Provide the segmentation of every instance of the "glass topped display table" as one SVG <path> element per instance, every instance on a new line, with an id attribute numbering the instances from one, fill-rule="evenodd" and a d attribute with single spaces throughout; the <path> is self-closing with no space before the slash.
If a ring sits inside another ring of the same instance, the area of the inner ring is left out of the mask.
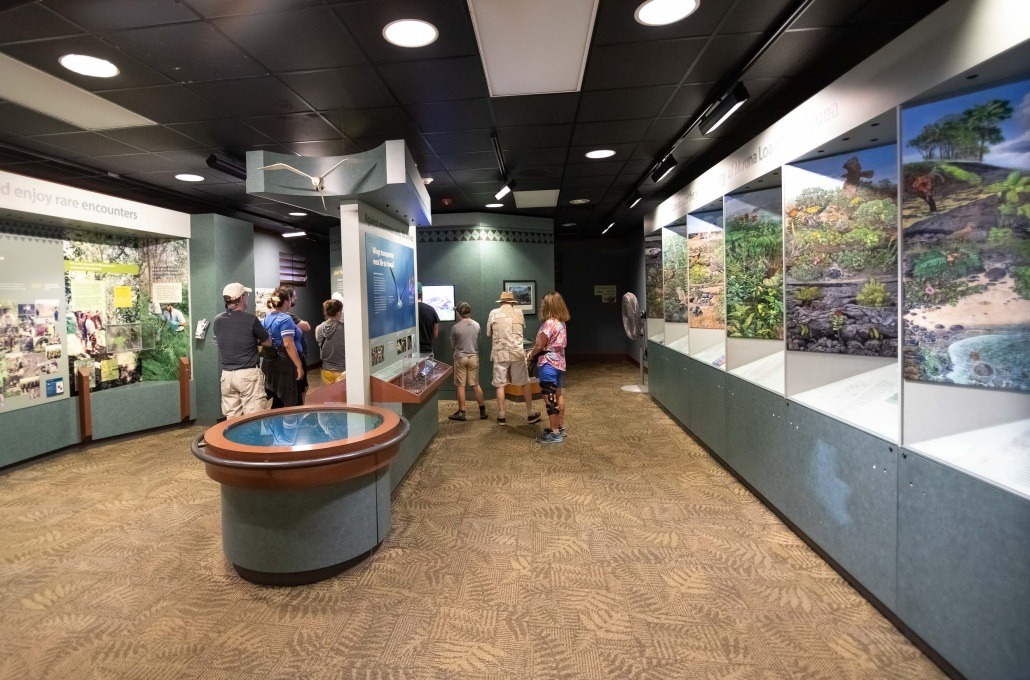
<path id="1" fill-rule="evenodd" d="M 221 485 L 223 550 L 240 576 L 252 582 L 271 585 L 298 585 L 330 578 L 376 547 L 386 536 L 390 523 L 390 464 L 409 429 L 409 422 L 397 413 L 378 407 L 336 404 L 303 406 L 262 412 L 219 423 L 195 439 L 192 453 L 204 462 L 207 475 Z"/>

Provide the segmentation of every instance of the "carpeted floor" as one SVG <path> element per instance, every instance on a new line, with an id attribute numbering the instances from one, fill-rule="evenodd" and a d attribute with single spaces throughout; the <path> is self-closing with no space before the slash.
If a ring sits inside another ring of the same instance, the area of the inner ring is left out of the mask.
<path id="1" fill-rule="evenodd" d="M 219 491 L 187 449 L 198 428 L 172 429 L 126 441 L 92 446 L 0 476 L 0 679 L 75 678 L 311 678 L 938 678 L 944 675 L 646 397 L 618 390 L 637 378 L 632 365 L 572 365 L 566 443 L 547 447 L 533 442 L 536 426 L 497 426 L 493 421 L 449 422 L 455 403 L 442 401 L 440 433 L 394 497 L 393 530 L 377 552 L 347 573 L 324 583 L 291 589 L 261 588 L 239 580 L 221 553 Z M 509 408 L 509 422 L 524 422 L 522 406 Z"/>

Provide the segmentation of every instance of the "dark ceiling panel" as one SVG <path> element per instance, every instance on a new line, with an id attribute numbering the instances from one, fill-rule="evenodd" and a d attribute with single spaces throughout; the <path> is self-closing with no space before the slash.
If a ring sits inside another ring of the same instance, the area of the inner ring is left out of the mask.
<path id="1" fill-rule="evenodd" d="M 426 133 L 450 131 L 471 128 L 491 127 L 493 123 L 488 100 L 484 98 L 460 101 L 419 104 L 404 108 L 421 131 Z"/>
<path id="2" fill-rule="evenodd" d="M 263 14 L 249 14 L 215 20 L 215 26 L 272 72 L 310 70 L 364 64 L 364 56 L 350 35 L 329 8 L 315 7 L 292 11 Z M 283 38 L 288 36 L 304 36 L 299 40 Z"/>
<path id="3" fill-rule="evenodd" d="M 788 31 L 770 48 L 748 72 L 748 78 L 770 78 L 803 75 L 809 76 L 833 67 L 826 63 L 833 51 L 842 49 L 838 42 L 842 31 L 825 28 L 796 31 Z"/>
<path id="4" fill-rule="evenodd" d="M 384 138 L 402 138 L 415 130 L 415 126 L 404 110 L 398 107 L 357 110 L 345 110 L 341 112 L 323 112 L 344 134 L 350 137 L 378 136 Z"/>
<path id="5" fill-rule="evenodd" d="M 359 145 L 352 141 L 341 139 L 327 139 L 329 140 L 288 143 L 286 146 L 289 152 L 307 157 L 322 156 L 340 156 L 359 152 L 363 150 Z"/>
<path id="6" fill-rule="evenodd" d="M 356 40 L 374 63 L 388 63 L 400 61 L 428 60 L 448 57 L 477 55 L 478 51 L 467 6 L 464 0 L 435 0 L 428 2 L 421 0 L 394 0 L 386 3 L 381 0 L 369 0 L 365 2 L 351 2 L 338 5 L 333 9 L 350 29 Z M 381 33 L 387 24 L 398 19 L 420 19 L 436 25 L 440 35 L 434 43 L 422 48 L 414 49 L 399 47 L 386 42 Z"/>
<path id="7" fill-rule="evenodd" d="M 653 117 L 659 113 L 676 88 L 672 86 L 662 86 L 658 87 L 622 89 L 588 92 L 584 92 L 578 116 L 578 121 L 593 121 L 635 119 Z"/>
<path id="8" fill-rule="evenodd" d="M 105 92 L 98 93 L 102 97 L 162 124 L 214 119 L 223 114 L 218 107 L 189 90 L 183 84 L 157 87 Z"/>
<path id="9" fill-rule="evenodd" d="M 140 149 L 92 132 L 74 132 L 49 135 L 37 138 L 45 143 L 71 152 L 76 156 L 96 156 L 135 153 L 141 150 Z"/>
<path id="10" fill-rule="evenodd" d="M 498 136 L 503 150 L 518 148 L 524 149 L 564 146 L 569 144 L 573 128 L 571 124 L 561 125 L 540 125 L 513 127 L 498 127 Z"/>
<path id="11" fill-rule="evenodd" d="M 570 143 L 577 145 L 608 145 L 604 148 L 610 148 L 611 144 L 634 142 L 639 141 L 648 129 L 651 123 L 649 119 L 603 122 L 586 122 L 576 123 Z"/>
<path id="12" fill-rule="evenodd" d="M 171 83 L 171 80 L 154 69 L 144 65 L 100 39 L 92 36 L 77 36 L 77 37 L 2 46 L 0 50 L 17 59 L 86 90 L 93 91 L 117 88 L 127 88 Z M 120 69 L 120 74 L 112 78 L 98 78 L 77 74 L 62 67 L 58 60 L 66 54 L 85 54 L 110 61 Z"/>
<path id="13" fill-rule="evenodd" d="M 379 68 L 379 73 L 401 104 L 467 99 L 489 96 L 482 64 L 478 56 L 426 61 L 411 61 L 384 65 Z"/>
<path id="14" fill-rule="evenodd" d="M 505 127 L 512 126 L 565 124 L 574 122 L 580 97 L 579 93 L 561 93 L 524 96 L 500 97 L 491 100 L 497 125 Z"/>
<path id="15" fill-rule="evenodd" d="M 215 148 L 241 147 L 261 145 L 275 141 L 242 122 L 233 120 L 224 121 L 207 121 L 203 122 L 175 124 L 169 127 L 175 130 Z"/>
<path id="16" fill-rule="evenodd" d="M 363 109 L 396 106 L 395 100 L 372 68 L 363 66 L 356 66 L 329 70 L 283 75 L 278 78 L 298 94 L 313 107 L 319 110 L 340 109 Z"/>
<path id="17" fill-rule="evenodd" d="M 216 105 L 222 113 L 222 117 L 249 117 L 272 113 L 290 113 L 311 111 L 305 102 L 275 77 L 252 78 L 194 83 L 186 87 L 204 99 Z"/>
<path id="18" fill-rule="evenodd" d="M 464 153 L 438 156 L 448 171 L 453 172 L 459 170 L 481 169 L 497 168 L 497 163 L 496 156 L 491 152 L 480 152 L 476 153 Z"/>
<path id="19" fill-rule="evenodd" d="M 562 181 L 561 188 L 566 189 L 595 188 L 602 188 L 606 189 L 610 186 L 612 178 L 610 175 L 596 176 L 570 176 L 566 175 Z"/>
<path id="20" fill-rule="evenodd" d="M 759 33 L 743 33 L 730 35 L 714 37 L 695 66 L 687 75 L 687 83 L 705 83 L 721 81 L 744 65 L 749 57 L 760 45 L 763 35 Z"/>
<path id="21" fill-rule="evenodd" d="M 606 89 L 679 83 L 686 71 L 705 45 L 705 38 L 692 38 L 679 40 L 669 40 L 599 46 L 591 50 L 582 90 Z"/>
<path id="22" fill-rule="evenodd" d="M 532 166 L 509 168 L 509 177 L 520 181 L 520 188 L 522 188 L 522 182 L 537 181 L 551 183 L 562 178 L 564 171 L 564 165 L 535 165 Z M 557 184 L 552 187 L 548 186 L 543 188 L 557 188 Z"/>
<path id="23" fill-rule="evenodd" d="M 187 0 L 187 4 L 205 17 L 217 17 L 253 13 L 271 12 L 323 4 L 323 0 Z"/>
<path id="24" fill-rule="evenodd" d="M 38 4 L 32 3 L 0 12 L 0 43 L 15 41 L 35 40 L 39 39 L 73 35 L 83 33 L 82 29 L 62 18 Z"/>
<path id="25" fill-rule="evenodd" d="M 179 82 L 187 82 L 263 75 L 265 70 L 207 23 L 187 23 L 139 29 L 104 35 L 105 39 L 139 60 L 151 65 L 162 73 Z"/>
<path id="26" fill-rule="evenodd" d="M 895 23 L 911 23 L 919 20 L 938 8 L 942 2 L 938 0 L 908 0 L 900 3 L 893 0 L 869 0 L 849 18 L 848 24 Z"/>
<path id="27" fill-rule="evenodd" d="M 39 113 L 27 108 L 11 103 L 0 103 L 0 132 L 7 133 L 1 136 L 9 136 L 13 135 L 28 136 L 53 133 L 78 131 L 80 128 Z"/>
<path id="28" fill-rule="evenodd" d="M 737 33 L 766 32 L 778 23 L 779 19 L 798 4 L 798 0 L 740 0 L 730 11 L 726 17 L 720 33 L 724 34 Z"/>
<path id="29" fill-rule="evenodd" d="M 203 148 L 205 144 L 162 126 L 148 126 L 102 131 L 102 135 L 149 152 L 156 152 L 173 151 Z"/>
<path id="30" fill-rule="evenodd" d="M 139 173 L 165 171 L 181 171 L 182 165 L 180 161 L 171 160 L 160 155 L 149 153 L 137 153 L 133 154 L 97 157 L 91 159 L 90 165 L 95 165 L 102 169 L 118 173 Z"/>
<path id="31" fill-rule="evenodd" d="M 491 139 L 491 131 L 487 129 L 477 129 L 425 134 L 424 139 L 437 154 L 450 154 L 476 152 L 488 152 L 493 153 L 493 147 Z"/>
<path id="32" fill-rule="evenodd" d="M 560 165 L 565 163 L 568 149 L 564 147 L 525 150 L 519 149 L 508 150 L 504 152 L 505 163 L 509 168 L 526 167 L 541 165 Z"/>
<path id="33" fill-rule="evenodd" d="M 594 44 L 599 45 L 691 37 L 706 36 L 714 31 L 732 3 L 725 0 L 702 0 L 698 9 L 690 16 L 676 23 L 664 26 L 647 26 L 637 23 L 633 14 L 642 0 L 602 0 L 599 4 L 595 25 Z"/>
<path id="34" fill-rule="evenodd" d="M 643 136 L 641 141 L 664 141 L 673 140 L 677 138 L 685 127 L 693 120 L 687 117 L 668 117 L 666 118 L 657 118 L 653 120 L 649 129 Z"/>
<path id="35" fill-rule="evenodd" d="M 816 28 L 842 25 L 868 0 L 816 0 L 799 18 L 791 28 L 795 29 Z M 892 9 L 906 3 L 892 3 Z"/>
<path id="36" fill-rule="evenodd" d="M 340 137 L 340 133 L 317 113 L 299 113 L 276 116 L 270 116 L 245 119 L 247 124 L 278 142 L 293 142 L 316 141 L 335 139 Z"/>
<path id="37" fill-rule="evenodd" d="M 196 16 L 188 7 L 178 2 L 170 2 L 163 0 L 45 0 L 44 4 L 71 20 L 91 31 L 101 31 L 132 28 L 195 20 Z"/>
<path id="38" fill-rule="evenodd" d="M 706 83 L 704 84 L 695 84 L 683 85 L 679 87 L 672 99 L 662 113 L 663 117 L 693 117 L 700 114 L 718 95 L 716 83 Z"/>
<path id="39" fill-rule="evenodd" d="M 615 161 L 609 161 L 597 160 L 586 163 L 569 164 L 565 170 L 565 177 L 604 176 L 612 176 L 620 172 L 624 165 L 627 159 L 625 158 Z"/>

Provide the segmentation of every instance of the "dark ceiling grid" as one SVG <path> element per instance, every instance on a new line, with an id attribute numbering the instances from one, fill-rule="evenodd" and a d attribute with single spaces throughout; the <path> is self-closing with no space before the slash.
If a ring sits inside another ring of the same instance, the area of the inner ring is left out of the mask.
<path id="1" fill-rule="evenodd" d="M 752 101 L 710 139 L 691 134 L 677 146 L 678 173 L 655 188 L 646 173 L 709 101 L 724 80 L 797 0 L 702 0 L 701 9 L 685 21 L 665 27 L 643 27 L 631 19 L 640 0 L 600 0 L 581 92 L 489 99 L 466 0 L 25 0 L 0 3 L 0 50 L 86 88 L 156 121 L 159 126 L 88 133 L 7 102 L 0 102 L 0 167 L 138 199 L 153 185 L 151 201 L 182 210 L 259 214 L 290 223 L 285 206 L 246 195 L 241 181 L 208 171 L 202 160 L 213 150 L 237 154 L 257 148 L 304 155 L 340 155 L 375 147 L 387 138 L 406 138 L 422 173 L 436 179 L 429 187 L 434 212 L 481 211 L 501 181 L 489 136 L 496 133 L 510 174 L 521 190 L 560 189 L 557 209 L 507 210 L 580 223 L 574 233 L 597 234 L 615 216 L 623 230 L 677 187 L 731 151 L 944 1 L 908 0 L 901 9 L 889 0 L 816 0 L 746 76 Z M 116 58 L 124 73 L 116 86 L 64 72 L 53 61 L 73 45 Z M 379 35 L 383 24 L 399 15 L 423 16 L 441 28 L 441 39 L 427 48 L 409 51 L 386 44 Z M 188 169 L 212 179 L 189 187 L 167 178 Z M 610 160 L 589 160 L 582 155 L 588 148 L 614 148 L 619 153 Z M 639 184 L 648 199 L 628 213 L 622 202 Z M 332 220 L 313 216 L 301 222 L 324 228 Z M 585 208 L 566 204 L 575 197 L 592 199 Z"/>

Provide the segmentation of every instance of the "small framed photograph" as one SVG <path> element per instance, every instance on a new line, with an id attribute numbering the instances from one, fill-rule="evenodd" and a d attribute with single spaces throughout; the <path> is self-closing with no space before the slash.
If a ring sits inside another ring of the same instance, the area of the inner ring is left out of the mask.
<path id="1" fill-rule="evenodd" d="M 534 315 L 537 313 L 536 304 L 536 281 L 513 281 L 505 280 L 503 283 L 503 290 L 507 292 L 511 292 L 515 298 L 515 307 L 521 310 L 526 315 Z"/>

